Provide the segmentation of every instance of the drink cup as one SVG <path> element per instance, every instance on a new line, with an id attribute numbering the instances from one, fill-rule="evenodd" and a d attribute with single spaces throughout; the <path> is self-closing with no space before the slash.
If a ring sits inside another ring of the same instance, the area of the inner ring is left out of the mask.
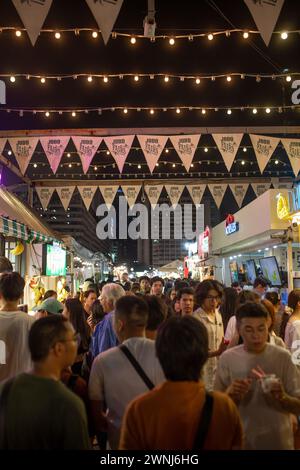
<path id="1" fill-rule="evenodd" d="M 279 378 L 274 374 L 269 374 L 262 377 L 261 378 L 261 383 L 262 389 L 264 393 L 269 393 L 274 389 L 274 385 L 278 384 L 279 382 Z"/>

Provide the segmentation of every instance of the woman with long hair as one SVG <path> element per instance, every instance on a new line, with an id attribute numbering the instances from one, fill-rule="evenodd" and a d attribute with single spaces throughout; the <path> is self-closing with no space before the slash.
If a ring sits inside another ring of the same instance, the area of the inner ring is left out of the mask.
<path id="1" fill-rule="evenodd" d="M 219 310 L 222 316 L 224 331 L 226 331 L 227 325 L 230 318 L 234 315 L 235 315 L 235 311 L 238 294 L 235 288 L 231 287 L 226 287 L 223 291 L 222 302 L 221 300 L 220 310 Z"/>
<path id="2" fill-rule="evenodd" d="M 291 311 L 291 316 L 287 313 L 284 314 L 281 326 L 281 334 L 288 349 L 292 352 L 299 349 L 296 342 L 300 340 L 300 289 L 295 289 L 291 291 L 288 297 L 288 306 Z"/>

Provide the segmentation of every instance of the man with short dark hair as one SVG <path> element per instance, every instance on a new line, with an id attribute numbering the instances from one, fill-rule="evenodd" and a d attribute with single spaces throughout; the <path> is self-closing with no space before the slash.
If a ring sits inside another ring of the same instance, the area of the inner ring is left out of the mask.
<path id="1" fill-rule="evenodd" d="M 114 326 L 119 342 L 122 343 L 122 347 L 114 347 L 97 356 L 93 363 L 89 383 L 89 394 L 96 432 L 107 431 L 110 449 L 118 449 L 121 421 L 127 404 L 135 397 L 147 391 L 148 387 L 126 355 L 128 351 L 134 358 L 154 385 L 160 383 L 164 380 L 164 376 L 155 354 L 155 343 L 151 340 L 145 338 L 145 333 L 148 317 L 148 306 L 141 298 L 134 296 L 124 296 L 118 300 L 115 307 Z M 108 409 L 106 414 L 104 403 Z M 127 349 L 123 352 L 124 345 Z"/>
<path id="2" fill-rule="evenodd" d="M 164 280 L 160 277 L 158 276 L 154 276 L 151 280 L 151 295 L 155 295 L 159 297 L 163 297 Z"/>
<path id="3" fill-rule="evenodd" d="M 254 282 L 253 287 L 253 291 L 254 291 L 261 297 L 265 294 L 267 290 L 268 284 L 267 280 L 261 277 L 257 277 Z"/>
<path id="4" fill-rule="evenodd" d="M 194 289 L 190 287 L 185 287 L 181 289 L 180 289 L 178 293 L 177 294 L 177 298 L 179 301 L 180 308 L 182 317 L 183 316 L 188 315 L 192 315 L 194 310 Z"/>
<path id="5" fill-rule="evenodd" d="M 230 349 L 223 353 L 219 360 L 216 377 L 215 390 L 225 391 L 235 402 L 238 406 L 244 426 L 245 434 L 245 448 L 251 450 L 289 450 L 294 448 L 293 433 L 289 413 L 300 414 L 300 375 L 296 365 L 292 361 L 290 353 L 286 349 L 268 343 L 268 312 L 262 304 L 254 302 L 247 302 L 239 307 L 236 313 L 238 334 L 243 338 L 243 344 Z M 264 385 L 269 381 L 268 388 Z"/>
<path id="6" fill-rule="evenodd" d="M 2 432 L 0 438 L 0 448 L 15 450 L 84 450 L 90 448 L 86 414 L 83 402 L 63 384 L 60 381 L 62 371 L 72 365 L 77 353 L 77 339 L 73 325 L 62 316 L 53 315 L 39 319 L 33 324 L 29 334 L 29 347 L 33 364 L 31 373 L 21 374 L 15 377 L 12 382 L 4 383 L 0 391 L 0 404 L 5 392 L 7 401 L 3 410 L 3 402 L 0 407 L 0 418 L 4 416 Z"/>
<path id="7" fill-rule="evenodd" d="M 147 324 L 146 327 L 146 337 L 149 339 L 155 340 L 159 326 L 166 320 L 168 312 L 168 307 L 165 302 L 156 296 L 150 295 L 146 295 L 142 298 L 148 306 L 149 311 Z"/>
<path id="8" fill-rule="evenodd" d="M 86 317 L 87 319 L 90 314 L 91 316 L 91 312 L 92 306 L 94 302 L 97 298 L 97 295 L 94 289 L 89 289 L 83 293 L 83 305 L 86 315 Z"/>
<path id="9" fill-rule="evenodd" d="M 2 353 L 0 359 L 0 382 L 13 376 L 19 373 L 28 371 L 31 366 L 31 361 L 28 346 L 28 334 L 31 326 L 35 320 L 26 313 L 18 310 L 19 301 L 23 294 L 25 283 L 23 278 L 16 272 L 7 272 L 0 275 L 0 346 Z"/>
<path id="10" fill-rule="evenodd" d="M 137 398 L 129 404 L 123 422 L 119 449 L 126 450 L 190 450 L 194 449 L 201 450 L 196 444 L 196 437 L 204 407 L 204 403 L 208 400 L 203 382 L 199 380 L 200 374 L 208 356 L 208 338 L 205 326 L 193 317 L 187 315 L 183 317 L 173 317 L 167 320 L 160 328 L 156 339 L 156 352 L 167 380 L 148 393 Z M 240 419 L 236 406 L 225 394 L 215 392 L 211 394 L 212 402 L 212 413 L 202 448 L 209 450 L 224 450 L 241 448 L 242 442 L 242 431 Z"/>

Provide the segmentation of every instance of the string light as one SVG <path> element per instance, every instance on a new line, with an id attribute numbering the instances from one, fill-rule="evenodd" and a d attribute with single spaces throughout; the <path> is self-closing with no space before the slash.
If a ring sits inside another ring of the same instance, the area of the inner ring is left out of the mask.
<path id="1" fill-rule="evenodd" d="M 123 110 L 124 114 L 127 114 L 128 112 L 127 108 L 123 108 L 125 109 Z"/>
<path id="2" fill-rule="evenodd" d="M 141 169 L 141 165 L 139 163 L 138 168 L 139 169 Z"/>
<path id="3" fill-rule="evenodd" d="M 97 171 L 98 169 L 97 165 L 96 167 L 95 165 L 94 170 Z"/>
<path id="4" fill-rule="evenodd" d="M 169 153 L 169 149 L 167 147 L 165 150 L 165 153 Z"/>
<path id="5" fill-rule="evenodd" d="M 176 166 L 176 164 L 173 164 L 172 167 L 175 168 Z"/>
<path id="6" fill-rule="evenodd" d="M 257 109 L 255 108 L 252 110 L 253 114 L 257 114 Z"/>
<path id="7" fill-rule="evenodd" d="M 271 111 L 270 108 L 266 108 L 266 112 L 268 115 Z"/>
<path id="8" fill-rule="evenodd" d="M 43 85 L 46 81 L 45 77 L 42 77 L 40 80 Z"/>
<path id="9" fill-rule="evenodd" d="M 214 39 L 214 35 L 210 33 L 208 36 L 208 40 L 210 40 L 210 41 Z"/>
<path id="10" fill-rule="evenodd" d="M 134 76 L 134 81 L 137 81 L 135 82 L 139 81 L 139 76 L 137 75 Z"/>
<path id="11" fill-rule="evenodd" d="M 58 39 L 62 38 L 61 37 L 61 33 L 60 32 L 56 32 L 55 34 L 55 38 Z"/>
<path id="12" fill-rule="evenodd" d="M 88 76 L 87 80 L 88 82 L 92 82 L 93 78 L 92 76 Z"/>
<path id="13" fill-rule="evenodd" d="M 243 38 L 246 39 L 250 38 L 249 37 L 249 33 L 248 32 L 244 32 L 243 34 Z"/>
<path id="14" fill-rule="evenodd" d="M 201 83 L 200 77 L 199 79 L 198 77 L 195 81 L 197 85 Z"/>
<path id="15" fill-rule="evenodd" d="M 279 161 L 277 160 L 275 160 L 275 164 L 278 165 L 279 163 Z"/>
<path id="16" fill-rule="evenodd" d="M 247 148 L 245 147 L 243 147 L 243 152 L 247 152 Z"/>
<path id="17" fill-rule="evenodd" d="M 72 164 L 71 163 L 67 165 L 69 166 L 67 167 L 72 168 Z"/>
<path id="18" fill-rule="evenodd" d="M 107 155 L 110 155 L 110 151 L 108 149 L 106 152 Z"/>
<path id="19" fill-rule="evenodd" d="M 136 38 L 135 37 L 131 37 L 130 41 L 132 45 L 133 44 L 136 44 Z"/>
<path id="20" fill-rule="evenodd" d="M 231 82 L 232 78 L 231 80 L 231 76 L 227 76 L 226 80 L 228 81 L 226 82 Z"/>
<path id="21" fill-rule="evenodd" d="M 17 79 L 13 76 L 12 77 L 11 75 L 10 80 L 13 84 L 16 80 Z"/>
<path id="22" fill-rule="evenodd" d="M 206 110 L 205 109 L 201 109 L 203 110 L 201 111 L 203 115 L 206 114 Z"/>
<path id="23" fill-rule="evenodd" d="M 76 112 L 74 110 L 72 113 L 72 117 L 76 117 Z"/>
<path id="24" fill-rule="evenodd" d="M 92 38 L 96 39 L 98 36 L 98 32 L 97 31 L 93 31 L 92 34 Z"/>
<path id="25" fill-rule="evenodd" d="M 178 114 L 181 112 L 180 108 L 177 108 L 176 111 L 177 115 Z"/>
<path id="26" fill-rule="evenodd" d="M 46 117 L 49 117 L 50 115 L 51 114 L 47 111 L 45 114 Z"/>
<path id="27" fill-rule="evenodd" d="M 286 81 L 289 82 L 292 80 L 291 76 L 289 75 L 287 76 L 286 77 Z"/>
<path id="28" fill-rule="evenodd" d="M 153 115 L 154 113 L 154 109 L 150 109 L 150 114 Z"/>
<path id="29" fill-rule="evenodd" d="M 71 154 L 69 153 L 67 153 L 67 157 L 70 158 L 71 156 Z"/>
<path id="30" fill-rule="evenodd" d="M 281 39 L 286 40 L 288 37 L 288 33 L 286 32 L 282 32 L 281 35 Z"/>
<path id="31" fill-rule="evenodd" d="M 170 38 L 169 41 L 169 43 L 172 47 L 175 43 L 175 39 L 174 38 Z"/>
<path id="32" fill-rule="evenodd" d="M 167 76 L 165 76 L 164 79 L 165 82 L 169 82 L 169 77 Z"/>
<path id="33" fill-rule="evenodd" d="M 242 165 L 245 165 L 245 161 L 243 159 L 241 162 Z"/>
<path id="34" fill-rule="evenodd" d="M 204 152 L 208 153 L 206 152 L 208 152 L 208 148 L 206 147 L 204 148 Z"/>
<path id="35" fill-rule="evenodd" d="M 104 83 L 107 83 L 108 82 L 108 78 L 106 75 L 103 79 Z"/>
<path id="36" fill-rule="evenodd" d="M 20 30 L 16 30 L 15 34 L 17 37 L 21 37 L 22 33 Z"/>
<path id="37" fill-rule="evenodd" d="M 36 168 L 37 168 L 38 165 L 36 163 L 33 165 L 35 169 Z"/>
<path id="38" fill-rule="evenodd" d="M 230 109 L 228 109 L 227 112 L 228 115 L 231 115 L 232 114 L 232 110 Z"/>

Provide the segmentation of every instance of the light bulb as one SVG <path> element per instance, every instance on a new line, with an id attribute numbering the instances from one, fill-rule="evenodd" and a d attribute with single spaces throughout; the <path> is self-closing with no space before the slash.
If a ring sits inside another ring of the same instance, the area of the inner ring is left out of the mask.
<path id="1" fill-rule="evenodd" d="M 176 164 L 173 164 L 172 167 L 175 168 L 176 166 Z"/>
<path id="2" fill-rule="evenodd" d="M 208 40 L 210 40 L 210 41 L 214 39 L 213 33 L 212 35 L 211 32 L 208 36 Z"/>
<path id="3" fill-rule="evenodd" d="M 136 42 L 136 38 L 135 37 L 131 37 L 130 42 L 132 43 L 130 44 L 135 44 Z"/>
<path id="4" fill-rule="evenodd" d="M 165 153 L 169 153 L 169 149 L 167 147 L 165 150 Z"/>
<path id="5" fill-rule="evenodd" d="M 208 152 L 208 148 L 206 147 L 204 148 L 204 152 L 208 153 L 206 152 Z"/>
<path id="6" fill-rule="evenodd" d="M 230 109 L 228 109 L 227 112 L 228 115 L 231 115 L 232 114 L 232 110 Z"/>
<path id="7" fill-rule="evenodd" d="M 245 161 L 243 159 L 241 163 L 243 165 L 245 165 Z"/>
<path id="8" fill-rule="evenodd" d="M 95 165 L 94 170 L 97 171 L 98 169 L 97 165 L 96 167 Z"/>
<path id="9" fill-rule="evenodd" d="M 270 108 L 266 108 L 266 112 L 268 115 L 271 111 Z"/>
<path id="10" fill-rule="evenodd" d="M 231 76 L 227 76 L 226 80 L 228 81 L 226 82 L 231 82 L 232 78 L 231 80 Z"/>
<path id="11" fill-rule="evenodd" d="M 98 32 L 97 31 L 93 31 L 92 34 L 92 38 L 94 38 L 94 39 L 98 37 Z"/>
<path id="12" fill-rule="evenodd" d="M 45 114 L 46 117 L 49 117 L 50 115 L 51 114 L 47 111 Z"/>
<path id="13" fill-rule="evenodd" d="M 197 78 L 195 82 L 197 83 L 195 84 L 200 84 L 201 81 L 200 78 Z"/>
<path id="14" fill-rule="evenodd" d="M 134 76 L 134 81 L 139 81 L 139 76 L 137 75 Z"/>
<path id="15" fill-rule="evenodd" d="M 141 165 L 139 163 L 138 168 L 139 169 L 141 169 Z"/>
<path id="16" fill-rule="evenodd" d="M 206 114 L 206 110 L 204 109 L 202 109 L 202 114 Z"/>
<path id="17" fill-rule="evenodd" d="M 165 82 L 169 82 L 169 77 L 167 76 L 165 76 L 164 79 Z"/>
<path id="18" fill-rule="evenodd" d="M 61 37 L 61 36 L 60 32 L 56 32 L 55 34 L 55 38 L 58 39 L 62 38 Z"/>
<path id="19" fill-rule="evenodd" d="M 22 34 L 23 33 L 19 30 L 18 29 L 15 33 L 17 37 L 20 37 Z"/>
<path id="20" fill-rule="evenodd" d="M 257 114 L 257 109 L 255 108 L 252 110 L 253 114 Z"/>
<path id="21" fill-rule="evenodd" d="M 110 155 L 110 153 L 108 149 L 106 152 L 107 155 Z"/>
<path id="22" fill-rule="evenodd" d="M 40 80 L 43 85 L 46 81 L 46 80 L 43 76 Z"/>
<path id="23" fill-rule="evenodd" d="M 70 158 L 71 156 L 71 154 L 69 153 L 67 153 L 67 157 Z"/>
<path id="24" fill-rule="evenodd" d="M 288 37 L 288 33 L 286 32 L 282 32 L 281 35 L 281 39 L 286 40 Z"/>
<path id="25" fill-rule="evenodd" d="M 292 80 L 291 76 L 286 76 L 286 81 L 289 82 Z"/>
<path id="26" fill-rule="evenodd" d="M 248 32 L 244 32 L 243 34 L 243 38 L 246 39 L 250 38 L 249 37 L 249 33 Z"/>
<path id="27" fill-rule="evenodd" d="M 127 114 L 128 112 L 127 108 L 126 108 L 123 110 L 124 114 Z"/>
<path id="28" fill-rule="evenodd" d="M 103 79 L 104 83 L 107 83 L 108 81 L 108 77 L 105 76 Z"/>
<path id="29" fill-rule="evenodd" d="M 92 82 L 93 78 L 92 76 L 88 76 L 87 80 L 89 81 L 87 82 Z"/>
<path id="30" fill-rule="evenodd" d="M 17 79 L 13 76 L 12 77 L 11 75 L 10 80 L 13 84 L 16 80 Z"/>
<path id="31" fill-rule="evenodd" d="M 152 114 L 154 114 L 154 109 L 150 109 L 150 114 L 154 115 Z"/>
<path id="32" fill-rule="evenodd" d="M 76 116 L 76 112 L 74 110 L 72 113 L 72 117 L 75 117 Z"/>
<path id="33" fill-rule="evenodd" d="M 67 166 L 70 168 L 72 168 L 72 164 L 71 163 Z"/>
<path id="34" fill-rule="evenodd" d="M 181 112 L 180 108 L 177 108 L 176 111 L 177 115 L 178 114 Z"/>
<path id="35" fill-rule="evenodd" d="M 174 38 L 170 38 L 169 43 L 172 47 L 175 43 L 175 39 Z"/>
<path id="36" fill-rule="evenodd" d="M 36 167 L 37 169 L 37 164 L 36 163 L 33 165 L 35 169 Z"/>
<path id="37" fill-rule="evenodd" d="M 10 156 L 12 155 L 12 151 L 10 149 L 8 152 L 9 157 Z"/>
<path id="38" fill-rule="evenodd" d="M 279 163 L 279 161 L 277 160 L 275 160 L 275 164 L 278 165 Z"/>

